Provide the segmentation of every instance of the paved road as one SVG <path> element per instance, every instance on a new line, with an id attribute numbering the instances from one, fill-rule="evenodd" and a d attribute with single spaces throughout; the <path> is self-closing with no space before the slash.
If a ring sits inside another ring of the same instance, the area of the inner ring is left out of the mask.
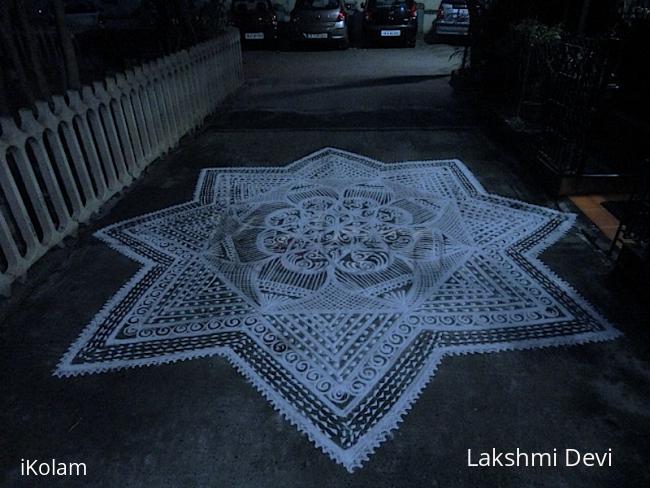
<path id="1" fill-rule="evenodd" d="M 137 264 L 91 237 L 92 232 L 108 224 L 189 200 L 200 169 L 207 166 L 282 165 L 324 146 L 334 146 L 386 161 L 456 157 L 463 159 L 489 191 L 535 203 L 566 208 L 566 203 L 549 200 L 509 153 L 491 139 L 473 116 L 470 106 L 453 96 L 447 82 L 449 48 L 440 46 L 398 50 L 356 50 L 315 53 L 245 53 L 247 84 L 226 108 L 172 154 L 153 165 L 147 175 L 64 248 L 53 251 L 35 268 L 12 302 L 4 305 L 2 321 L 0 486 L 187 487 L 319 487 L 554 486 L 558 487 L 643 486 L 650 482 L 647 465 L 650 448 L 648 315 L 608 279 L 609 261 L 587 240 L 593 229 L 584 222 L 542 256 L 547 263 L 616 320 L 626 336 L 616 341 L 575 347 L 448 358 L 397 431 L 356 474 L 351 475 L 312 446 L 296 429 L 283 420 L 251 386 L 219 357 L 70 379 L 56 379 L 50 373 L 65 350 L 99 309 L 138 269 Z M 597 451 L 613 450 L 613 468 L 467 469 L 466 450 L 494 448 L 538 451 L 569 448 Z M 67 480 L 26 481 L 19 476 L 19 458 L 53 459 L 88 463 L 89 476 L 78 483 Z"/>

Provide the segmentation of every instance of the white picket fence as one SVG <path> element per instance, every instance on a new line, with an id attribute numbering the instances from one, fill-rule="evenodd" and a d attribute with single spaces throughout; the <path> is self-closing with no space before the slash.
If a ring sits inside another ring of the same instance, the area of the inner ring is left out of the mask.
<path id="1" fill-rule="evenodd" d="M 87 222 L 106 201 L 137 178 L 146 166 L 175 146 L 182 136 L 201 125 L 205 117 L 215 110 L 222 101 L 244 82 L 238 30 L 230 30 L 218 38 L 146 64 L 73 92 L 38 103 L 36 113 L 26 109 L 20 111 L 18 125 L 11 118 L 0 118 L 0 294 L 9 295 L 12 282 L 23 275 L 46 252 L 76 230 L 80 223 Z"/>

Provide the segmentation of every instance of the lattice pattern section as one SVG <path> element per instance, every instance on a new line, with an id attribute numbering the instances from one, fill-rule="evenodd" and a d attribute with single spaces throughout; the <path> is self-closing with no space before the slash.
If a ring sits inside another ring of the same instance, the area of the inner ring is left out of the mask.
<path id="1" fill-rule="evenodd" d="M 327 454 L 350 470 L 358 467 L 397 424 L 424 387 L 443 355 L 578 343 L 613 338 L 618 334 L 600 315 L 535 257 L 570 228 L 574 216 L 488 194 L 461 163 L 455 160 L 395 163 L 388 165 L 339 150 L 323 149 L 285 168 L 206 169 L 202 172 L 194 201 L 110 226 L 96 234 L 110 245 L 143 264 L 141 271 L 107 304 L 61 361 L 57 375 L 74 375 L 217 354 L 227 357 L 279 410 Z"/>

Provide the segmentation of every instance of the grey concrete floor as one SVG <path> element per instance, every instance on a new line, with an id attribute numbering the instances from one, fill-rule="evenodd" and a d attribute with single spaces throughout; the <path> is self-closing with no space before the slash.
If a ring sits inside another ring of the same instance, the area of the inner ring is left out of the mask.
<path id="1" fill-rule="evenodd" d="M 610 278 L 611 261 L 591 243 L 595 229 L 584 221 L 543 255 L 544 261 L 597 305 L 625 333 L 621 339 L 605 343 L 444 359 L 439 370 L 398 429 L 362 468 L 351 475 L 315 448 L 221 358 L 209 358 L 68 379 L 55 378 L 50 374 L 61 356 L 102 305 L 137 270 L 139 265 L 94 239 L 91 233 L 106 225 L 190 199 L 200 168 L 242 165 L 283 165 L 324 146 L 333 146 L 386 161 L 459 157 L 491 192 L 549 206 L 568 208 L 568 202 L 549 199 L 510 153 L 494 141 L 476 119 L 469 104 L 453 95 L 444 76 L 456 61 L 447 59 L 453 48 L 424 46 L 414 49 L 350 50 L 346 52 L 245 52 L 247 84 L 201 131 L 186 139 L 176 151 L 151 166 L 146 175 L 62 248 L 52 251 L 32 270 L 11 301 L 1 303 L 0 403 L 0 486 L 187 487 L 411 487 L 464 486 L 539 487 L 649 486 L 650 418 L 649 314 L 645 304 Z M 613 449 L 612 468 L 467 468 L 465 452 L 492 449 L 540 451 L 569 448 L 600 452 Z M 87 463 L 89 476 L 81 480 L 20 478 L 20 458 L 55 459 Z"/>

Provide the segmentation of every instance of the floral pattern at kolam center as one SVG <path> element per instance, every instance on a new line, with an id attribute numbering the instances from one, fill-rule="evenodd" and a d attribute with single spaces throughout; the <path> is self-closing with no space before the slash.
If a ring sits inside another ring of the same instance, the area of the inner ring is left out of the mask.
<path id="1" fill-rule="evenodd" d="M 216 230 L 205 253 L 206 259 L 220 269 L 229 269 L 225 262 L 238 263 L 239 272 L 233 268 L 233 283 L 242 282 L 242 275 L 254 283 L 242 283 L 242 288 L 256 302 L 265 304 L 267 309 L 284 301 L 304 298 L 327 289 L 330 295 L 354 294 L 396 304 L 412 303 L 432 289 L 441 279 L 430 279 L 438 272 L 439 277 L 462 263 L 472 249 L 471 240 L 463 233 L 459 215 L 453 202 L 410 191 L 397 184 L 387 185 L 380 180 L 364 180 L 358 181 L 333 180 L 293 185 L 237 208 L 231 208 L 227 223 Z M 240 273 L 244 267 L 249 267 L 248 273 Z M 258 252 L 251 253 L 251 244 Z"/>
<path id="2" fill-rule="evenodd" d="M 341 196 L 333 190 L 315 187 L 302 196 L 295 207 L 275 211 L 266 218 L 267 229 L 259 235 L 258 245 L 273 254 L 282 253 L 282 262 L 289 269 L 299 272 L 316 272 L 334 267 L 341 271 L 357 273 L 382 271 L 391 264 L 391 249 L 412 242 L 411 232 L 403 227 L 410 221 L 405 212 L 363 195 L 356 196 L 348 189 Z"/>
<path id="3" fill-rule="evenodd" d="M 336 269 L 341 272 L 358 273 L 380 272 L 391 265 L 393 252 L 404 248 L 413 242 L 412 230 L 407 227 L 413 219 L 406 211 L 390 206 L 392 195 L 380 186 L 358 185 L 340 192 L 330 188 L 313 185 L 298 189 L 286 196 L 294 204 L 291 208 L 276 210 L 265 218 L 266 229 L 258 236 L 258 245 L 272 254 L 282 254 L 282 264 L 292 271 L 310 273 Z"/>

